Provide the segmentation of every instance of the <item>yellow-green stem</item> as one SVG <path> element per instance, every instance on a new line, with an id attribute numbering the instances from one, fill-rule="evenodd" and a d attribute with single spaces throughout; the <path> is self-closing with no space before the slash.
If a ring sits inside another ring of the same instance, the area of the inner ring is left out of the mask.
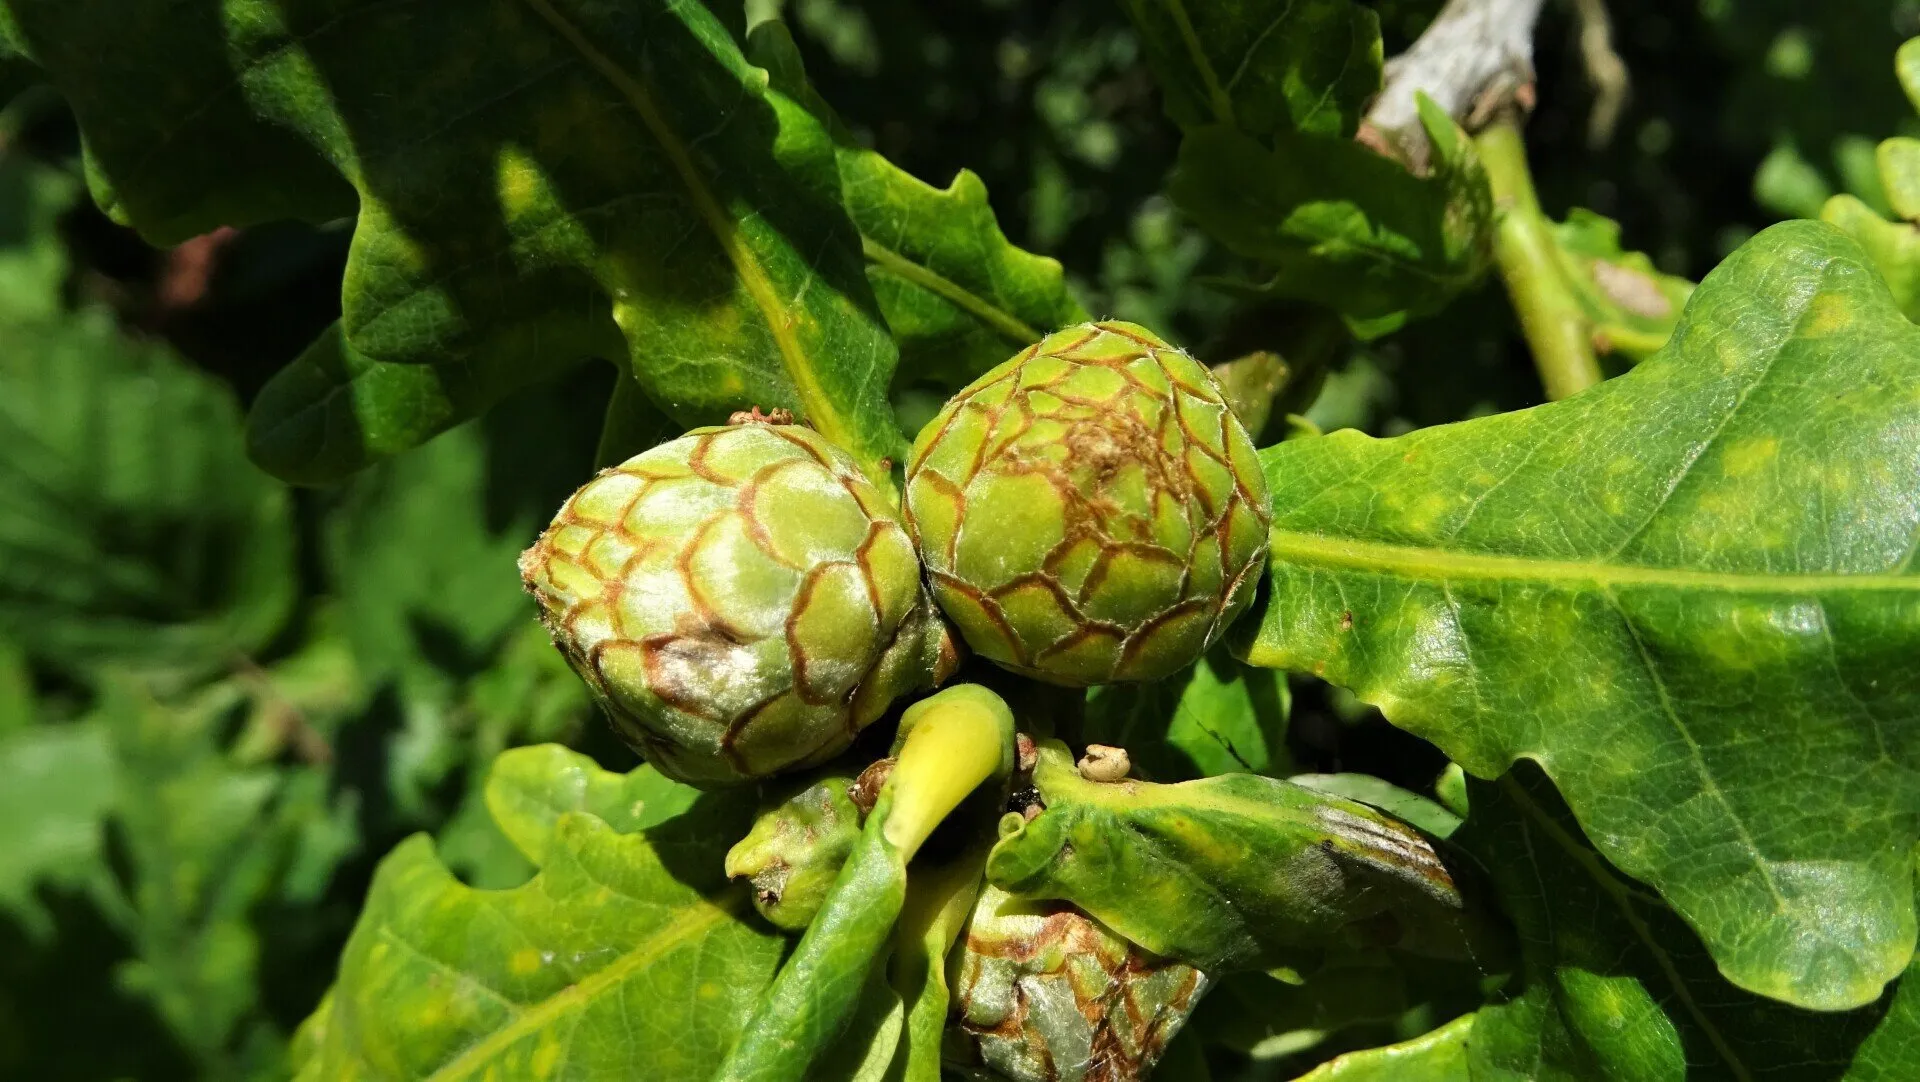
<path id="1" fill-rule="evenodd" d="M 901 718 L 907 733 L 887 782 L 895 798 L 885 829 L 886 839 L 910 859 L 934 828 L 974 789 L 1003 769 L 1013 723 L 1011 711 L 997 695 L 980 685 L 958 685 L 912 706 Z"/>
<path id="2" fill-rule="evenodd" d="M 906 1017 L 895 1064 L 888 1077 L 899 1082 L 936 1082 L 941 1076 L 941 1037 L 951 1004 L 951 992 L 946 979 L 946 961 L 979 896 L 988 846 L 978 845 L 944 866 L 917 871 L 894 934 L 889 980 L 905 1002 Z"/>
<path id="3" fill-rule="evenodd" d="M 1517 123 L 1503 119 L 1479 134 L 1476 143 L 1491 186 L 1498 214 L 1494 239 L 1495 259 L 1550 400 L 1561 399 L 1601 382 L 1602 376 L 1593 342 L 1593 326 L 1566 281 L 1555 255 L 1551 225 L 1540 207 L 1527 164 L 1525 147 Z"/>

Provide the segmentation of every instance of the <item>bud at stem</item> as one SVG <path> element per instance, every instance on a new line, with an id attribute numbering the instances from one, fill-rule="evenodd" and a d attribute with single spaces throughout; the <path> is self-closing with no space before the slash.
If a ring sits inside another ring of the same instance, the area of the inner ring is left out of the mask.
<path id="1" fill-rule="evenodd" d="M 901 718 L 905 738 L 888 782 L 894 793 L 893 808 L 885 826 L 886 837 L 909 861 L 935 827 L 973 790 L 991 777 L 1011 771 L 1013 715 L 996 693 L 978 685 L 958 685 L 910 707 Z"/>
<path id="2" fill-rule="evenodd" d="M 1012 712 L 998 696 L 982 687 L 961 684 L 911 707 L 902 717 L 903 738 L 895 763 L 855 848 L 799 944 L 761 998 L 738 1043 L 714 1078 L 720 1082 L 800 1082 L 816 1059 L 830 1048 L 854 1015 L 869 974 L 887 946 L 907 895 L 907 864 L 939 823 L 984 782 L 1009 774 L 1014 760 Z"/>

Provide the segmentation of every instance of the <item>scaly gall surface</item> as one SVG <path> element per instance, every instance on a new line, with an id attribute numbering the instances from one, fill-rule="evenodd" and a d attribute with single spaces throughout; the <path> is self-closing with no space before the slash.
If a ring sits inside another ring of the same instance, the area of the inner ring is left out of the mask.
<path id="1" fill-rule="evenodd" d="M 1249 603 L 1263 565 L 1271 516 L 1267 487 L 1248 436 L 1202 365 L 1135 324 L 1105 321 L 1060 330 L 999 366 L 959 393 L 920 434 L 908 468 L 906 511 L 937 600 L 974 650 L 1014 671 L 1069 687 L 1158 679 L 1193 661 Z"/>
<path id="2" fill-rule="evenodd" d="M 1068 904 L 1024 902 L 989 885 L 976 904 L 959 960 L 955 996 L 957 1009 L 949 1043 L 951 1065 L 978 1079 L 1008 1079 L 1014 1082 L 1134 1082 L 1144 1079 L 1211 985 L 1208 976 L 1190 966 L 1147 953 Z"/>
<path id="3" fill-rule="evenodd" d="M 574 494 L 519 564 L 558 646 L 602 701 L 620 733 L 665 774 L 704 787 L 735 784 L 822 762 L 841 751 L 902 692 L 939 682 L 952 664 L 951 648 L 923 591 L 915 551 L 887 496 L 867 480 L 850 457 L 804 426 L 751 423 L 696 430 L 605 471 Z"/>

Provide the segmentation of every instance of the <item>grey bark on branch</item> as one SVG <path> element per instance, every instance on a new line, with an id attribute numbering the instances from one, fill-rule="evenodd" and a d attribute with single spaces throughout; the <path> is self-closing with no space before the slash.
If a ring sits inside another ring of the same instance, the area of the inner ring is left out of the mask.
<path id="1" fill-rule="evenodd" d="M 1361 128 L 1360 139 L 1386 154 L 1404 160 L 1418 172 L 1425 172 L 1432 149 L 1419 121 L 1415 92 L 1422 92 L 1471 131 L 1516 108 L 1523 112 L 1533 105 L 1532 37 L 1544 0 L 1450 0 L 1411 48 L 1386 63 L 1384 88 L 1370 108 Z"/>

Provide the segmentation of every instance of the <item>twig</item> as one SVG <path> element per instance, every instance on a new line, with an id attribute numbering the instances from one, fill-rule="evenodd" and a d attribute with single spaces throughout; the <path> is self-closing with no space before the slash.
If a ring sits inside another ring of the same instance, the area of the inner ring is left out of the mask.
<path id="1" fill-rule="evenodd" d="M 333 761 L 333 749 L 326 737 L 310 723 L 304 711 L 280 691 L 271 674 L 246 654 L 235 654 L 232 665 L 234 674 L 252 695 L 262 711 L 261 716 L 277 742 L 290 742 L 300 760 L 307 765 L 325 766 Z"/>
<path id="2" fill-rule="evenodd" d="M 1386 64 L 1384 89 L 1370 108 L 1360 139 L 1424 172 L 1432 150 L 1419 121 L 1416 94 L 1422 92 L 1472 132 L 1513 111 L 1531 108 L 1533 94 L 1532 35 L 1544 0 L 1450 0 L 1413 46 Z"/>
<path id="3" fill-rule="evenodd" d="M 1627 67 L 1613 47 L 1611 19 L 1604 0 L 1572 0 L 1579 25 L 1579 44 L 1584 67 L 1594 98 L 1589 118 L 1588 141 L 1590 148 L 1600 150 L 1610 143 L 1630 92 L 1630 79 Z"/>

